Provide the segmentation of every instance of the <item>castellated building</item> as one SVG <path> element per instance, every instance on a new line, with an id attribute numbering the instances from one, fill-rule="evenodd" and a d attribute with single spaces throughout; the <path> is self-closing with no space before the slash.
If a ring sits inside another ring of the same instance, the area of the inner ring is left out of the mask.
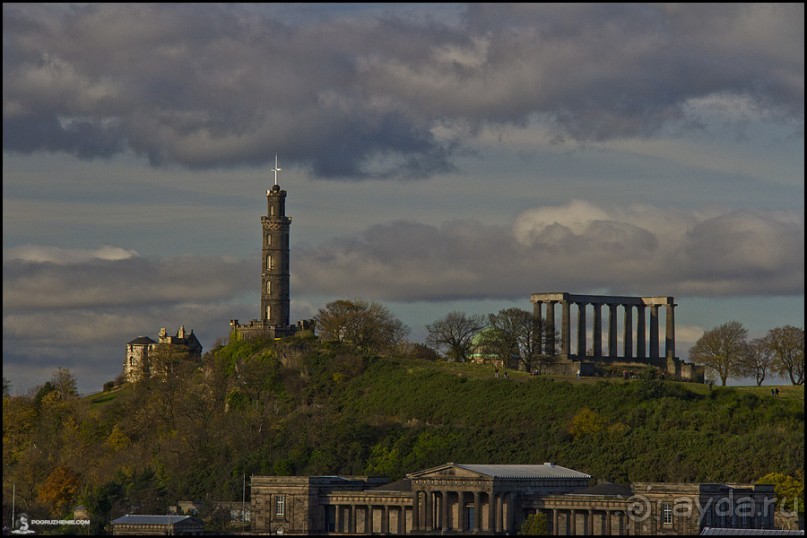
<path id="1" fill-rule="evenodd" d="M 240 324 L 237 319 L 230 321 L 230 331 L 233 336 L 240 339 L 269 338 L 280 338 L 294 335 L 298 330 L 313 329 L 313 320 L 298 321 L 296 325 L 290 325 L 290 259 L 289 232 L 292 218 L 285 215 L 285 204 L 287 192 L 278 186 L 278 173 L 282 170 L 278 167 L 276 158 L 274 173 L 274 186 L 266 191 L 267 201 L 267 215 L 261 217 L 262 232 L 260 305 L 260 318 L 251 320 L 248 324 Z"/>
<path id="2" fill-rule="evenodd" d="M 187 358 L 193 360 L 200 360 L 202 355 L 202 346 L 192 330 L 187 334 L 183 324 L 174 336 L 168 336 L 166 328 L 161 328 L 157 342 L 147 336 L 140 336 L 126 344 L 126 351 L 123 368 L 124 378 L 129 382 L 134 382 L 147 377 L 152 377 L 159 373 L 151 361 L 162 345 L 164 349 L 175 349 L 187 354 Z"/>

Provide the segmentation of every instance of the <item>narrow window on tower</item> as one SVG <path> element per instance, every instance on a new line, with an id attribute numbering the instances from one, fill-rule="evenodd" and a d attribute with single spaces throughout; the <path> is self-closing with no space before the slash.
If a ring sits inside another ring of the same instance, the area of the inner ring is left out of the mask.
<path id="1" fill-rule="evenodd" d="M 269 305 L 267 305 L 266 310 L 266 317 L 267 319 L 271 319 L 271 306 Z"/>
<path id="2" fill-rule="evenodd" d="M 266 238 L 266 244 L 267 246 L 271 246 L 272 242 L 272 238 L 271 235 L 267 235 Z"/>
<path id="3" fill-rule="evenodd" d="M 267 281 L 266 284 L 266 292 L 267 294 L 271 294 L 271 281 Z"/>
<path id="4" fill-rule="evenodd" d="M 272 259 L 271 255 L 268 255 L 266 261 L 266 268 L 268 269 L 272 269 Z"/>

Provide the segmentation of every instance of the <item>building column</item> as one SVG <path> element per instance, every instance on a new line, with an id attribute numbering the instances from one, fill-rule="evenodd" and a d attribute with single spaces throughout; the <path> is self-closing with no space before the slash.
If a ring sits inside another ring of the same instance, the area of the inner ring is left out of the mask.
<path id="1" fill-rule="evenodd" d="M 567 523 L 567 535 L 576 535 L 576 512 L 574 509 L 570 509 L 568 518 Z"/>
<path id="2" fill-rule="evenodd" d="M 424 526 L 426 531 L 430 531 L 434 530 L 433 519 L 433 495 L 432 491 L 427 490 L 425 493 L 425 517 Z"/>
<path id="3" fill-rule="evenodd" d="M 486 530 L 492 533 L 495 532 L 496 525 L 495 512 L 495 496 L 492 492 L 488 494 L 488 525 Z"/>
<path id="4" fill-rule="evenodd" d="M 570 351 L 570 304 L 568 300 L 564 300 L 560 302 L 562 307 L 561 315 L 562 313 L 561 328 L 561 335 L 562 345 L 561 354 L 567 357 L 571 354 Z"/>
<path id="5" fill-rule="evenodd" d="M 446 532 L 449 528 L 449 515 L 448 511 L 449 503 L 449 491 L 441 491 L 441 519 L 440 523 L 439 528 Z"/>
<path id="6" fill-rule="evenodd" d="M 367 505 L 366 510 L 366 517 L 365 526 L 367 534 L 372 534 L 374 530 L 373 518 L 374 516 L 373 505 Z"/>
<path id="7" fill-rule="evenodd" d="M 540 355 L 543 351 L 543 330 L 542 307 L 543 301 L 538 301 L 534 303 L 533 310 L 533 316 L 535 320 L 538 331 L 538 336 L 537 341 L 536 352 Z"/>
<path id="8" fill-rule="evenodd" d="M 479 533 L 482 529 L 481 499 L 481 494 L 477 490 L 474 494 L 474 516 L 473 529 L 472 529 L 475 533 Z"/>
<path id="9" fill-rule="evenodd" d="M 416 490 L 414 492 L 412 510 L 412 531 L 416 531 L 420 530 L 419 517 L 419 502 L 420 492 Z"/>
<path id="10" fill-rule="evenodd" d="M 674 311 L 675 303 L 666 304 L 666 324 L 665 347 L 667 360 L 675 357 L 675 334 Z"/>
<path id="11" fill-rule="evenodd" d="M 593 352 L 595 357 L 602 357 L 602 303 L 592 303 L 594 310 L 593 337 Z"/>
<path id="12" fill-rule="evenodd" d="M 632 337 L 633 333 L 632 310 L 633 309 L 632 305 L 626 304 L 623 305 L 624 311 L 624 330 L 623 334 L 624 354 L 625 359 L 632 359 L 634 355 L 633 352 L 633 344 Z"/>
<path id="13" fill-rule="evenodd" d="M 646 314 L 644 305 L 637 305 L 637 353 L 636 355 L 638 359 L 642 359 L 646 358 L 646 321 L 645 323 Z"/>
<path id="14" fill-rule="evenodd" d="M 650 318 L 650 359 L 659 359 L 659 338 L 658 333 L 659 329 L 658 324 L 658 311 L 659 305 L 655 304 L 651 305 Z"/>
<path id="15" fill-rule="evenodd" d="M 335 511 L 335 532 L 339 533 L 343 532 L 341 525 L 342 521 L 342 514 L 343 506 L 337 504 L 334 505 Z"/>
<path id="16" fill-rule="evenodd" d="M 352 534 L 357 534 L 356 517 L 356 508 L 355 504 L 350 505 L 349 511 L 348 532 Z"/>
<path id="17" fill-rule="evenodd" d="M 608 336 L 609 355 L 612 359 L 618 357 L 617 342 L 617 304 L 609 304 L 609 338 Z"/>
<path id="18" fill-rule="evenodd" d="M 555 535 L 555 536 L 559 535 L 558 524 L 558 510 L 556 509 L 552 509 L 552 524 L 551 535 Z"/>
<path id="19" fill-rule="evenodd" d="M 578 347 L 577 354 L 581 356 L 586 356 L 586 307 L 588 303 L 577 303 L 578 309 L 578 340 L 577 345 Z"/>
<path id="20" fill-rule="evenodd" d="M 503 495 L 497 495 L 496 504 L 496 531 L 501 533 L 504 529 L 503 510 Z"/>
<path id="21" fill-rule="evenodd" d="M 586 534 L 590 536 L 594 534 L 593 529 L 593 510 L 589 509 L 586 513 Z"/>
<path id="22" fill-rule="evenodd" d="M 555 301 L 548 301 L 546 304 L 547 308 L 546 313 L 546 347 L 544 353 L 548 355 L 554 354 L 555 348 L 555 335 L 554 312 Z"/>
<path id="23" fill-rule="evenodd" d="M 610 536 L 611 534 L 611 519 L 612 515 L 611 511 L 606 510 L 605 513 L 605 535 Z"/>

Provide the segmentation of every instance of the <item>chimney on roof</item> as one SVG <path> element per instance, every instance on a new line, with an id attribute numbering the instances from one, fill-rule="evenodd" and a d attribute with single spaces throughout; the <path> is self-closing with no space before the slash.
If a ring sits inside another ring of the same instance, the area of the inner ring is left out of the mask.
<path id="1" fill-rule="evenodd" d="M 545 466 L 554 467 L 555 465 L 554 463 L 550 462 L 545 462 L 544 464 Z"/>

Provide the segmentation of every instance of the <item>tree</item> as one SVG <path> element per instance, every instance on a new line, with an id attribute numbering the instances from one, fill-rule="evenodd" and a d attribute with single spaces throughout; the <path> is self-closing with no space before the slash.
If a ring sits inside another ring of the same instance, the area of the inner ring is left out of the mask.
<path id="1" fill-rule="evenodd" d="M 524 521 L 517 535 L 543 536 L 550 535 L 546 514 L 539 512 L 534 514 L 530 514 Z"/>
<path id="2" fill-rule="evenodd" d="M 78 396 L 77 383 L 76 377 L 69 369 L 60 367 L 53 373 L 51 380 L 51 385 L 59 394 L 63 400 L 76 397 Z"/>
<path id="3" fill-rule="evenodd" d="M 787 326 L 771 329 L 765 339 L 765 344 L 774 356 L 774 369 L 782 375 L 787 374 L 794 386 L 804 384 L 804 370 L 805 362 L 804 355 L 805 335 L 803 329 L 788 325 Z"/>
<path id="4" fill-rule="evenodd" d="M 740 322 L 731 321 L 707 331 L 694 345 L 689 354 L 690 360 L 703 365 L 714 372 L 720 377 L 722 386 L 726 386 L 727 377 L 736 377 L 742 375 L 740 371 L 743 359 L 747 352 L 747 331 Z"/>
<path id="5" fill-rule="evenodd" d="M 538 345 L 541 340 L 541 328 L 536 318 L 528 311 L 516 308 L 502 309 L 498 314 L 489 314 L 488 319 L 488 329 L 484 331 L 481 344 L 503 359 L 507 365 L 512 354 L 518 357 L 519 369 L 531 372 L 538 356 Z"/>
<path id="6" fill-rule="evenodd" d="M 64 515 L 66 507 L 74 500 L 79 489 L 80 484 L 78 475 L 68 468 L 64 466 L 57 466 L 52 473 L 48 476 L 43 485 L 39 488 L 38 493 L 37 500 L 47 505 L 51 508 L 51 514 L 58 517 Z"/>
<path id="7" fill-rule="evenodd" d="M 471 350 L 473 336 L 485 326 L 484 317 L 480 315 L 468 315 L 461 312 L 455 311 L 450 313 L 444 318 L 426 326 L 428 333 L 426 344 L 441 350 L 445 350 L 446 355 L 451 359 L 460 362 L 466 362 Z"/>
<path id="8" fill-rule="evenodd" d="M 328 303 L 315 317 L 320 337 L 325 340 L 337 341 L 351 344 L 368 354 L 381 354 L 395 351 L 409 333 L 409 328 L 393 315 L 388 308 L 379 303 L 362 300 L 339 300 Z"/>
<path id="9" fill-rule="evenodd" d="M 765 338 L 759 338 L 753 340 L 749 343 L 745 354 L 741 359 L 738 365 L 738 373 L 743 376 L 754 377 L 757 385 L 760 386 L 773 366 L 773 351 L 767 344 Z"/>

